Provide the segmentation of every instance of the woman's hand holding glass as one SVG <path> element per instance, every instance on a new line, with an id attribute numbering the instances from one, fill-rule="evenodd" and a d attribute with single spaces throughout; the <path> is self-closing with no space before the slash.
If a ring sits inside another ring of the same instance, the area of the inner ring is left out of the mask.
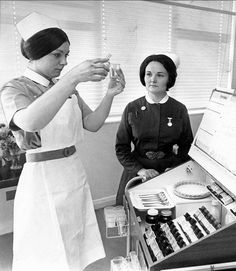
<path id="1" fill-rule="evenodd" d="M 110 76 L 110 81 L 109 81 L 107 94 L 109 95 L 109 94 L 113 96 L 120 94 L 124 89 L 126 84 L 124 75 L 122 70 L 120 68 L 115 70 L 115 76 Z"/>
<path id="2" fill-rule="evenodd" d="M 91 81 L 97 82 L 98 81 L 104 80 L 108 74 L 109 70 L 109 64 L 108 66 L 109 58 L 95 58 L 97 59 L 87 60 L 85 61 L 76 66 L 69 72 L 77 83 Z"/>

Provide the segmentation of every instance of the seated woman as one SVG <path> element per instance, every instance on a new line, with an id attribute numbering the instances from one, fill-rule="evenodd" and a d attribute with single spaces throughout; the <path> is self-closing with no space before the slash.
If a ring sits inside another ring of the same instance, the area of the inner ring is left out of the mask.
<path id="1" fill-rule="evenodd" d="M 131 102 L 126 106 L 117 132 L 115 149 L 118 160 L 124 168 L 117 194 L 116 202 L 117 206 L 122 204 L 125 187 L 128 181 L 136 176 L 142 176 L 144 181 L 155 177 L 162 173 L 168 169 L 176 166 L 188 160 L 188 154 L 193 138 L 188 112 L 185 105 L 171 97 L 167 93 L 170 88 L 174 86 L 177 75 L 177 68 L 179 60 L 177 56 L 173 54 L 170 57 L 164 54 L 149 55 L 142 63 L 140 67 L 140 80 L 142 85 L 146 87 L 147 94 Z"/>

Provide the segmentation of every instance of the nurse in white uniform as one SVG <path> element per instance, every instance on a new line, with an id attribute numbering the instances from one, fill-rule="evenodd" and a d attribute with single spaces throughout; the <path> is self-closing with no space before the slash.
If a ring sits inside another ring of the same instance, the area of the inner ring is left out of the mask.
<path id="1" fill-rule="evenodd" d="M 70 42 L 66 34 L 59 26 L 56 21 L 41 14 L 32 13 L 18 23 L 17 28 L 22 37 L 21 49 L 24 56 L 29 59 L 28 66 L 24 75 L 5 84 L 1 92 L 1 100 L 7 123 L 13 132 L 19 146 L 26 151 L 26 162 L 19 180 L 15 199 L 14 216 L 13 271 L 59 271 L 84 270 L 87 265 L 105 256 L 104 250 L 97 223 L 89 187 L 84 169 L 79 156 L 80 152 L 80 143 L 83 139 L 83 130 L 96 131 L 102 126 L 109 113 L 114 96 L 122 92 L 126 82 L 120 69 L 116 78 L 110 79 L 107 92 L 97 109 L 93 112 L 79 95 L 75 88 L 80 82 L 95 81 L 101 81 L 107 76 L 109 69 L 109 58 L 100 58 L 86 61 L 76 66 L 59 80 L 55 80 L 60 74 L 67 62 L 67 57 L 69 53 Z"/>

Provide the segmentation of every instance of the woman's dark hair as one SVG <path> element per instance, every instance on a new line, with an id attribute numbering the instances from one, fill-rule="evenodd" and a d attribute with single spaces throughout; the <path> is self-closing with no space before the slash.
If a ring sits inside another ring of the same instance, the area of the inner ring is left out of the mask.
<path id="1" fill-rule="evenodd" d="M 21 42 L 21 49 L 22 55 L 28 59 L 35 60 L 39 59 L 53 51 L 59 47 L 65 42 L 69 42 L 70 44 L 68 37 L 64 31 L 58 28 L 50 28 L 42 30 L 41 30 L 25 41 L 23 39 Z"/>
<path id="2" fill-rule="evenodd" d="M 141 83 L 145 86 L 145 80 L 144 82 L 145 72 L 146 68 L 149 63 L 155 61 L 153 62 L 158 62 L 162 64 L 167 71 L 169 76 L 169 79 L 167 85 L 167 91 L 172 87 L 174 86 L 176 79 L 177 75 L 176 66 L 174 62 L 173 62 L 171 58 L 163 54 L 160 54 L 156 55 L 151 55 L 146 58 L 141 64 L 139 74 Z"/>

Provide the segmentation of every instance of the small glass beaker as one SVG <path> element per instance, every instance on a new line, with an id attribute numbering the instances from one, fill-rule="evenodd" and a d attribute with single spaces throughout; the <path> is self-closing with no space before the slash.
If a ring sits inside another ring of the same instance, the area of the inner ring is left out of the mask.
<path id="1" fill-rule="evenodd" d="M 117 70 L 121 69 L 120 68 L 120 64 L 116 64 L 112 63 L 110 65 L 110 77 L 113 78 L 117 78 L 118 74 L 117 76 Z"/>
<path id="2" fill-rule="evenodd" d="M 126 264 L 125 260 L 126 261 L 124 257 L 120 256 L 116 257 L 111 260 L 111 270 L 109 271 L 124 271 L 125 269 L 125 262 Z"/>

